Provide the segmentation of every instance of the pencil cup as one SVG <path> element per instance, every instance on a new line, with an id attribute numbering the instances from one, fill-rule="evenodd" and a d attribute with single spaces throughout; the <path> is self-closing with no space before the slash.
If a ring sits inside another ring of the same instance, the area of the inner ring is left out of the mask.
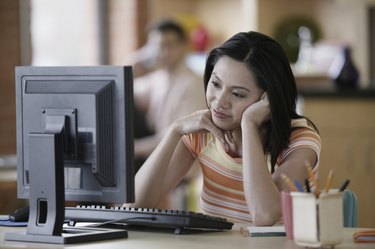
<path id="1" fill-rule="evenodd" d="M 314 194 L 311 193 L 291 192 L 292 199 L 293 213 L 293 232 L 294 240 L 297 245 L 308 247 L 315 247 L 332 246 L 340 244 L 343 239 L 343 196 L 342 192 L 328 193 L 324 193 L 320 194 L 319 198 L 316 198 Z"/>
<path id="2" fill-rule="evenodd" d="M 293 240 L 293 216 L 292 201 L 292 197 L 290 193 L 290 192 L 281 191 L 281 206 L 282 210 L 283 222 L 285 227 L 286 237 L 291 240 Z"/>

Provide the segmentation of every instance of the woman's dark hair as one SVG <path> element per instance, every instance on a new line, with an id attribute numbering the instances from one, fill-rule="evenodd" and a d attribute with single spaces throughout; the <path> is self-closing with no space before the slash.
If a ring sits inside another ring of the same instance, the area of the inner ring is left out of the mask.
<path id="1" fill-rule="evenodd" d="M 273 39 L 263 34 L 256 32 L 242 32 L 235 35 L 218 47 L 213 49 L 207 56 L 206 65 L 204 73 L 204 85 L 206 90 L 207 86 L 215 65 L 221 56 L 228 56 L 233 59 L 244 63 L 254 75 L 257 86 L 267 92 L 270 105 L 271 117 L 269 121 L 263 124 L 266 128 L 266 133 L 263 145 L 265 152 L 271 155 L 271 172 L 274 172 L 276 162 L 279 155 L 282 151 L 288 147 L 290 136 L 292 131 L 291 120 L 303 117 L 296 113 L 297 90 L 295 80 L 287 57 L 280 45 Z M 307 119 L 310 125 L 317 128 Z"/>

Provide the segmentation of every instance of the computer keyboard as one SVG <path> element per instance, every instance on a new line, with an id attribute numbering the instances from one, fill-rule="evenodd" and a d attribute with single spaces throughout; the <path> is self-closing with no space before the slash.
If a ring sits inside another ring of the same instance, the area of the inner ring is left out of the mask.
<path id="1" fill-rule="evenodd" d="M 181 234 L 184 229 L 224 230 L 232 229 L 233 223 L 229 222 L 224 218 L 203 214 L 198 212 L 174 210 L 160 209 L 138 208 L 115 207 L 95 206 L 80 206 L 74 207 L 65 207 L 65 220 L 75 222 L 94 222 L 109 223 L 113 224 L 117 223 L 121 223 L 129 225 L 164 228 L 173 228 L 176 234 Z"/>

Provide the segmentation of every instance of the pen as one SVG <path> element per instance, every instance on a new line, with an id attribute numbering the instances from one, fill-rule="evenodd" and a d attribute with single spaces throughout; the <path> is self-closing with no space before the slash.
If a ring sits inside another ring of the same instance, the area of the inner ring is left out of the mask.
<path id="1" fill-rule="evenodd" d="M 283 179 L 289 186 L 292 192 L 293 191 L 297 191 L 296 187 L 290 179 L 290 178 L 283 173 L 282 172 L 281 176 Z"/>
<path id="2" fill-rule="evenodd" d="M 329 193 L 328 192 L 331 186 L 332 182 L 333 174 L 334 174 L 334 170 L 332 168 L 329 172 L 325 186 L 324 191 L 325 193 Z"/>
<path id="3" fill-rule="evenodd" d="M 299 180 L 294 180 L 294 184 L 298 191 L 301 192 L 305 192 L 302 186 L 298 181 Z"/>
<path id="4" fill-rule="evenodd" d="M 350 182 L 349 178 L 348 180 L 347 178 L 342 185 L 339 190 L 340 192 L 344 191 Z"/>
<path id="5" fill-rule="evenodd" d="M 311 191 L 309 182 L 308 178 L 305 178 L 305 180 L 306 192 L 310 193 Z"/>

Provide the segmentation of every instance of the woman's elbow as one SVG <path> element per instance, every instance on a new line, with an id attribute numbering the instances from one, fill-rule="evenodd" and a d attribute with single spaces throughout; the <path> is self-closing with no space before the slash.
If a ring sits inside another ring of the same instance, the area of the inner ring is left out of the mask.
<path id="1" fill-rule="evenodd" d="M 257 214 L 253 215 L 253 224 L 256 226 L 272 226 L 279 222 L 281 218 L 281 213 L 279 212 L 275 212 L 277 213 L 267 213 Z"/>

